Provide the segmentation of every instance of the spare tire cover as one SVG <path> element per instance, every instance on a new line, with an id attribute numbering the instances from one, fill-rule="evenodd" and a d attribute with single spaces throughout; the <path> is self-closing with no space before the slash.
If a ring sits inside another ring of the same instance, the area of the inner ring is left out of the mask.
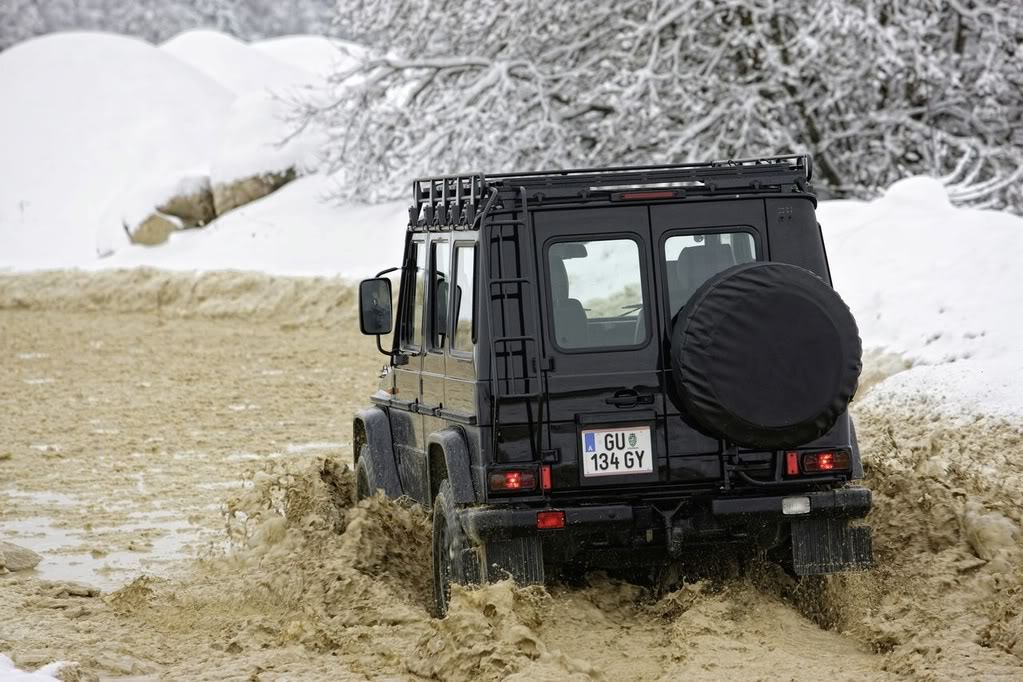
<path id="1" fill-rule="evenodd" d="M 842 414 L 856 391 L 861 367 L 861 343 L 854 318 L 846 304 L 828 284 L 812 272 L 790 264 L 757 262 L 731 267 L 708 279 L 694 294 L 678 315 L 672 332 L 671 361 L 683 413 L 709 434 L 748 448 L 775 449 L 803 445 L 825 434 Z"/>

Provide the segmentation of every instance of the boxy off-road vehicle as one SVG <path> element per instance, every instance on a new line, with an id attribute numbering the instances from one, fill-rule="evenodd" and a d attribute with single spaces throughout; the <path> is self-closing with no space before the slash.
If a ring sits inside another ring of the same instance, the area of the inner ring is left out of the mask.
<path id="1" fill-rule="evenodd" d="M 810 158 L 795 156 L 698 164 L 486 175 L 480 173 L 415 180 L 394 313 L 390 278 L 379 276 L 360 285 L 360 324 L 390 359 L 371 406 L 354 415 L 354 445 L 358 495 L 408 496 L 434 509 L 433 562 L 437 612 L 445 613 L 451 582 L 474 583 L 511 577 L 522 583 L 541 583 L 554 568 L 579 565 L 616 566 L 698 555 L 728 544 L 770 553 L 795 575 L 821 574 L 867 566 L 871 560 L 870 529 L 850 522 L 869 513 L 870 490 L 852 484 L 863 472 L 848 408 L 861 370 L 861 345 L 854 317 L 832 287 L 812 188 Z"/>

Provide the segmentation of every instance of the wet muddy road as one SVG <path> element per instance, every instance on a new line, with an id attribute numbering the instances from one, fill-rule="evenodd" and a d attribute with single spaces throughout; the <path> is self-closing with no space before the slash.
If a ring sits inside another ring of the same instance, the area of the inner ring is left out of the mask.
<path id="1" fill-rule="evenodd" d="M 947 424 L 924 412 L 897 414 L 866 399 L 856 413 L 879 509 L 873 516 L 879 565 L 873 572 L 799 586 L 765 567 L 652 590 L 592 574 L 583 585 L 520 589 L 504 583 L 456 595 L 451 615 L 442 622 L 429 617 L 429 522 L 423 511 L 379 500 L 351 504 L 350 414 L 373 388 L 382 359 L 351 323 L 350 296 L 334 283 L 228 276 L 149 275 L 59 275 L 0 279 L 0 538 L 35 549 L 45 557 L 38 571 L 0 576 L 0 649 L 29 669 L 53 660 L 76 661 L 82 679 L 152 674 L 157 679 L 682 679 L 850 679 L 1023 677 L 1023 539 L 1019 534 L 1023 476 L 1020 428 L 976 420 Z M 70 581 L 102 587 L 99 597 Z"/>

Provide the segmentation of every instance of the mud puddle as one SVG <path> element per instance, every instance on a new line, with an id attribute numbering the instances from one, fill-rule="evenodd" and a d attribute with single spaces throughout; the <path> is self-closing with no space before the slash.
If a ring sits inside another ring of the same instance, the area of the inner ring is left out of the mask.
<path id="1" fill-rule="evenodd" d="M 857 425 L 877 506 L 872 518 L 879 566 L 873 571 L 798 586 L 768 568 L 651 589 L 592 573 L 583 585 L 520 588 L 504 583 L 457 593 L 448 619 L 430 618 L 429 519 L 421 509 L 379 499 L 351 504 L 349 417 L 374 385 L 380 358 L 350 324 L 349 308 L 321 304 L 325 284 L 248 276 L 60 274 L 41 282 L 0 280 L 0 519 L 0 537 L 43 549 L 46 573 L 0 575 L 0 650 L 31 669 L 53 660 L 76 660 L 82 680 L 145 674 L 169 680 L 549 679 L 929 679 L 1023 678 L 1023 579 L 1020 538 L 1023 447 L 1018 426 L 974 420 L 954 421 L 925 410 L 895 412 L 884 403 L 857 400 Z M 69 581 L 83 576 L 109 587 L 103 594 Z M 895 358 L 879 375 L 906 367 Z M 118 564 L 124 552 L 138 565 Z"/>

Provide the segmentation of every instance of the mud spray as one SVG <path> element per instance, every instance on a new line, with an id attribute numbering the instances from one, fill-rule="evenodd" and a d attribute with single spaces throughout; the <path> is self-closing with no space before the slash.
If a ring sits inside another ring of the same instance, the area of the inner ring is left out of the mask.
<path id="1" fill-rule="evenodd" d="M 930 405 L 893 405 L 870 393 L 853 408 L 876 509 L 868 520 L 874 528 L 877 567 L 870 572 L 795 582 L 768 565 L 737 569 L 730 573 L 649 588 L 591 573 L 580 585 L 520 588 L 506 582 L 471 590 L 455 589 L 450 615 L 442 621 L 430 617 L 430 518 L 416 505 L 376 498 L 353 503 L 353 477 L 343 455 L 251 464 L 242 486 L 223 504 L 224 542 L 169 580 L 143 576 L 114 592 L 100 596 L 72 585 L 15 575 L 1 578 L 0 647 L 24 661 L 73 660 L 66 679 L 95 679 L 99 674 L 150 675 L 177 680 L 334 680 L 382 678 L 463 680 L 836 679 L 979 679 L 1023 677 L 1023 433 L 1018 425 L 945 415 Z M 307 325 L 350 313 L 350 292 L 329 280 L 314 286 L 339 287 L 327 305 L 290 280 L 283 288 L 308 306 L 271 305 L 277 313 L 195 292 L 244 289 L 257 301 L 268 277 L 227 283 L 149 274 L 105 277 L 142 277 L 142 289 L 174 291 L 138 304 L 138 294 L 123 293 L 125 282 L 102 281 L 80 286 L 93 301 L 110 289 L 101 309 L 138 312 L 163 295 L 162 310 L 179 317 L 248 315 L 255 308 L 269 320 L 302 318 Z M 60 309 L 71 304 L 22 282 L 0 284 L 0 307 Z M 908 366 L 899 359 L 887 357 L 871 383 Z"/>

